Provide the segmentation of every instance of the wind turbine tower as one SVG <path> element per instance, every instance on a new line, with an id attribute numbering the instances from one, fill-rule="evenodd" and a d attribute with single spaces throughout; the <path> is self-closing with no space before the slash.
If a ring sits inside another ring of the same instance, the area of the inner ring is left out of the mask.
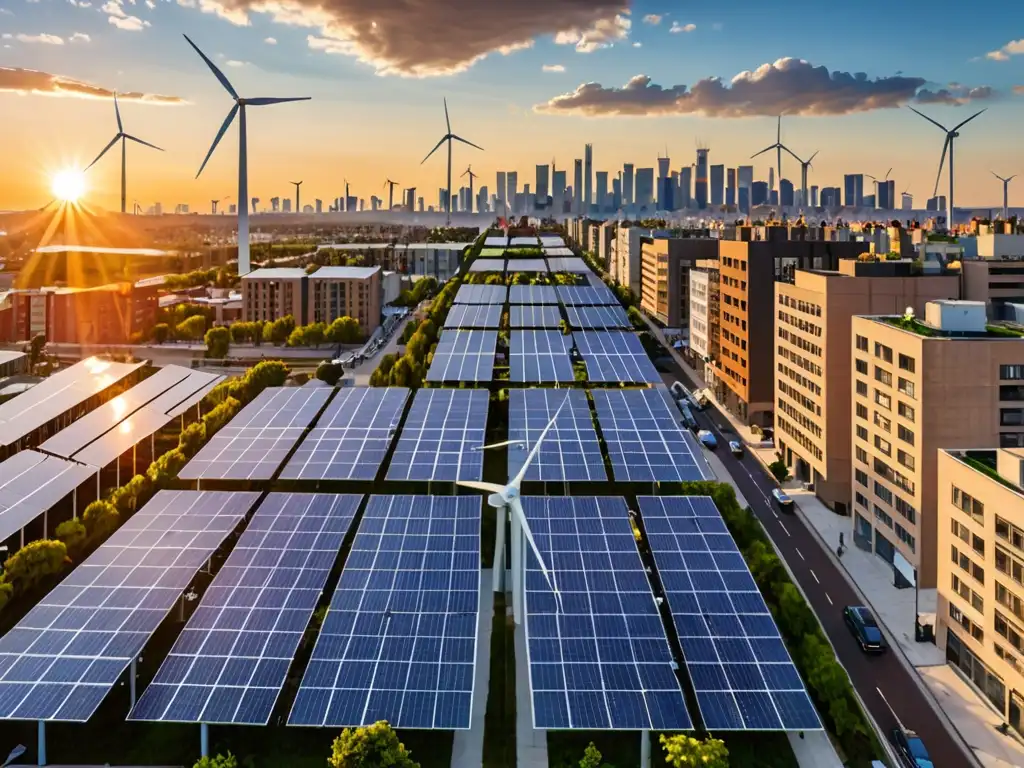
<path id="1" fill-rule="evenodd" d="M 478 175 L 471 171 L 471 164 L 462 175 L 462 177 L 469 176 L 469 201 L 468 212 L 471 213 L 473 212 L 474 199 L 473 195 L 474 187 L 474 180 Z"/>
<path id="2" fill-rule="evenodd" d="M 776 142 L 751 156 L 752 159 L 773 149 L 776 150 L 777 168 L 777 175 L 779 206 L 781 209 L 781 191 L 782 169 L 781 161 L 782 153 L 784 149 L 792 155 L 796 157 L 786 146 L 781 143 L 781 119 L 782 115 L 779 114 L 777 124 L 777 135 Z M 773 191 L 770 188 L 769 192 Z"/>
<path id="3" fill-rule="evenodd" d="M 890 168 L 884 178 L 881 180 L 874 176 L 869 174 L 865 174 L 868 178 L 872 179 L 874 186 L 875 208 L 880 209 L 881 207 L 879 195 L 879 184 L 887 182 L 890 174 L 891 174 L 892 168 Z"/>
<path id="4" fill-rule="evenodd" d="M 385 187 L 388 187 L 389 192 L 388 203 L 388 211 L 392 210 L 393 206 L 393 192 L 395 187 L 399 182 L 394 181 L 387 179 L 384 184 Z"/>
<path id="5" fill-rule="evenodd" d="M 447 188 L 446 212 L 447 216 L 446 221 L 449 226 L 451 223 L 451 208 L 452 204 L 451 189 L 452 161 L 452 141 L 458 141 L 480 150 L 483 151 L 483 148 L 475 144 L 452 133 L 447 107 L 446 100 L 444 98 L 444 106 L 447 132 L 421 162 L 421 166 L 442 144 L 447 143 Z"/>
<path id="6" fill-rule="evenodd" d="M 309 100 L 309 97 L 264 97 L 243 99 L 238 94 L 221 70 L 185 35 L 186 40 L 206 64 L 235 102 L 215 138 L 196 176 L 199 177 L 223 136 L 231 125 L 237 115 L 239 120 L 238 200 L 242 202 L 248 200 L 246 106 L 264 106 L 296 101 Z M 243 204 L 239 207 L 238 220 L 238 274 L 244 275 L 250 272 L 249 214 L 247 206 Z"/>
<path id="7" fill-rule="evenodd" d="M 217 215 L 217 206 L 220 201 L 219 199 L 211 200 L 211 215 Z"/>
<path id="8" fill-rule="evenodd" d="M 907 107 L 914 112 L 946 133 L 946 137 L 944 143 L 936 180 L 933 196 L 937 196 L 938 185 L 948 149 L 949 161 L 949 191 L 947 203 L 948 210 L 947 215 L 947 229 L 952 232 L 954 223 L 954 139 L 959 137 L 959 129 L 983 113 L 985 109 L 979 111 L 957 125 L 952 129 L 948 129 L 943 125 L 912 107 Z"/>
<path id="9" fill-rule="evenodd" d="M 1008 220 L 1008 186 L 1011 180 L 1015 178 L 1016 174 L 1004 178 L 992 172 L 994 176 L 1002 182 L 1003 188 L 1003 211 L 1002 215 L 1003 221 Z"/>
<path id="10" fill-rule="evenodd" d="M 295 188 L 296 198 L 295 196 L 296 204 L 295 203 L 296 210 L 296 214 L 301 213 L 300 200 L 300 188 L 303 183 L 304 182 L 300 180 L 299 182 L 290 182 Z"/>
<path id="11" fill-rule="evenodd" d="M 120 140 L 121 144 L 121 214 L 126 213 L 126 141 L 129 140 L 162 152 L 162 149 L 156 146 L 124 132 L 116 94 L 114 98 L 115 113 L 118 132 L 93 161 L 85 168 L 86 172 L 101 159 L 114 144 Z"/>

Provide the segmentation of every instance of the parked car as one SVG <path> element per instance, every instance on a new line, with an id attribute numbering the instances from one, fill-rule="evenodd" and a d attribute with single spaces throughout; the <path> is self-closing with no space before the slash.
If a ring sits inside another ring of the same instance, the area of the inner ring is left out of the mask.
<path id="1" fill-rule="evenodd" d="M 712 432 L 708 430 L 699 430 L 697 436 L 703 446 L 711 450 L 715 450 L 717 447 L 717 440 Z"/>
<path id="2" fill-rule="evenodd" d="M 729 441 L 729 447 L 732 454 L 737 457 L 741 457 L 744 455 L 744 451 L 743 444 L 739 441 Z"/>
<path id="3" fill-rule="evenodd" d="M 869 609 L 863 606 L 846 606 L 843 612 L 845 621 L 852 633 L 858 641 L 863 651 L 867 653 L 883 653 L 887 647 L 886 642 L 878 625 L 873 615 Z"/>
<path id="4" fill-rule="evenodd" d="M 915 732 L 897 726 L 890 732 L 890 738 L 895 747 L 902 764 L 908 768 L 933 768 L 933 763 L 922 740 Z"/>
<path id="5" fill-rule="evenodd" d="M 793 513 L 793 500 L 779 488 L 776 488 L 772 490 L 771 494 L 780 511 L 784 513 Z"/>
<path id="6" fill-rule="evenodd" d="M 682 420 L 685 426 L 692 431 L 696 432 L 699 427 L 690 410 L 684 402 L 680 401 L 677 404 L 680 411 Z"/>

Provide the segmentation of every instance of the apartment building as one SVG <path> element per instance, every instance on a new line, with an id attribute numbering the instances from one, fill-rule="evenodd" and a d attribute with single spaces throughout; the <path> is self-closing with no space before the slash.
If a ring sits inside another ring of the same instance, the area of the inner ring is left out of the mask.
<path id="1" fill-rule="evenodd" d="M 25 341 L 40 333 L 45 335 L 48 341 L 58 343 L 103 345 L 129 343 L 132 339 L 148 335 L 156 323 L 158 300 L 156 284 L 135 284 L 124 282 L 88 288 L 63 287 L 9 291 L 0 298 L 0 341 L 13 343 Z"/>
<path id="2" fill-rule="evenodd" d="M 620 284 L 627 287 L 637 296 L 641 296 L 641 253 L 642 237 L 652 235 L 652 231 L 640 227 L 619 225 L 612 243 L 611 260 L 609 271 L 613 279 Z"/>
<path id="3" fill-rule="evenodd" d="M 1017 311 L 1009 305 L 1024 304 L 1024 258 L 984 260 L 964 260 L 961 265 L 963 284 L 963 299 L 985 302 L 989 305 L 989 314 L 991 319 L 1002 319 L 1020 322 Z"/>
<path id="4" fill-rule="evenodd" d="M 700 237 L 673 237 L 651 236 L 641 238 L 640 258 L 641 306 L 646 313 L 667 327 L 685 329 L 689 328 L 689 270 L 698 261 L 718 258 L 718 240 Z"/>
<path id="5" fill-rule="evenodd" d="M 941 448 L 1024 448 L 1024 338 L 986 323 L 985 305 L 975 301 L 933 301 L 926 304 L 924 320 L 898 316 L 854 317 L 852 324 L 853 442 L 854 540 L 888 562 L 902 565 L 904 561 L 917 570 L 919 587 L 935 588 L 938 562 L 949 552 L 938 549 L 937 513 L 938 453 Z"/>
<path id="6" fill-rule="evenodd" d="M 705 373 L 714 367 L 709 363 L 720 356 L 719 299 L 719 275 L 717 259 L 697 260 L 689 272 L 689 298 L 690 302 L 689 317 L 689 344 L 693 363 Z"/>
<path id="7" fill-rule="evenodd" d="M 981 451 L 939 450 L 937 461 L 937 514 L 938 556 L 936 645 L 945 651 L 946 661 L 960 670 L 1020 734 L 1024 707 L 1024 487 L 1024 450 L 1012 448 Z"/>
<path id="8" fill-rule="evenodd" d="M 303 268 L 275 268 L 257 269 L 241 277 L 243 316 L 244 321 L 270 321 L 290 315 L 295 319 L 297 323 L 302 323 L 307 315 L 307 284 L 308 276 Z"/>
<path id="9" fill-rule="evenodd" d="M 911 261 L 863 261 L 848 258 L 838 263 L 838 270 L 796 271 L 794 283 L 775 282 L 775 438 L 778 451 L 796 479 L 814 485 L 815 492 L 824 503 L 844 515 L 852 503 L 851 474 L 851 362 L 850 353 L 851 325 L 854 315 L 897 315 L 912 306 L 917 316 L 924 316 L 926 303 L 934 299 L 959 299 L 959 275 L 918 276 Z"/>
<path id="10" fill-rule="evenodd" d="M 320 323 L 329 324 L 338 317 L 347 316 L 356 319 L 366 335 L 372 334 L 380 324 L 383 293 L 381 267 L 322 267 L 308 276 L 306 323 Z"/>

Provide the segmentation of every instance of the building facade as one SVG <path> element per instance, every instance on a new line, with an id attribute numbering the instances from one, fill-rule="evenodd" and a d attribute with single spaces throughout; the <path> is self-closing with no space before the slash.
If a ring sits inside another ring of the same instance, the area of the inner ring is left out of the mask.
<path id="1" fill-rule="evenodd" d="M 243 320 L 248 321 L 262 320 L 268 323 L 281 317 L 292 316 L 298 324 L 303 323 L 307 314 L 307 276 L 303 268 L 270 268 L 254 270 L 241 278 L 243 313 Z"/>
<path id="2" fill-rule="evenodd" d="M 307 290 L 308 294 L 306 323 L 323 323 L 328 325 L 339 317 L 347 316 L 357 320 L 367 337 L 380 325 L 383 295 L 381 267 L 323 267 L 308 276 Z"/>
<path id="3" fill-rule="evenodd" d="M 699 360 L 698 370 L 706 371 L 712 361 L 720 356 L 719 301 L 719 275 L 717 258 L 697 261 L 689 271 L 689 298 L 690 302 L 689 319 L 689 344 L 695 365 Z"/>
<path id="4" fill-rule="evenodd" d="M 669 328 L 687 329 L 689 325 L 689 269 L 696 261 L 717 258 L 719 241 L 707 238 L 683 238 L 651 236 L 641 238 L 641 306 L 647 314 Z"/>

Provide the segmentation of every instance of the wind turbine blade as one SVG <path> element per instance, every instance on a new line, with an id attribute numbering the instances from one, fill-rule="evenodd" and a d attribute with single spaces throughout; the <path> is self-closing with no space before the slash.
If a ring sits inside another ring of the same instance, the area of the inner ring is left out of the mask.
<path id="1" fill-rule="evenodd" d="M 520 445 L 525 442 L 522 440 L 509 440 L 496 443 L 475 447 L 472 450 L 485 450 L 512 445 Z"/>
<path id="2" fill-rule="evenodd" d="M 821 150 L 816 150 L 808 160 L 807 163 L 809 165 L 820 151 Z"/>
<path id="3" fill-rule="evenodd" d="M 558 593 L 552 582 L 546 565 L 543 557 L 532 535 L 532 531 L 530 527 L 521 503 L 521 499 L 518 496 L 512 499 L 512 503 L 513 513 L 517 515 L 520 521 L 521 529 L 537 560 L 546 582 L 553 593 L 557 595 Z"/>
<path id="4" fill-rule="evenodd" d="M 311 97 L 286 97 L 282 98 L 272 97 L 257 97 L 259 98 L 245 99 L 245 104 L 253 106 L 261 106 L 300 101 L 311 100 Z"/>
<path id="5" fill-rule="evenodd" d="M 568 393 L 551 419 L 539 436 L 537 441 L 528 455 L 522 467 L 510 484 L 518 489 L 530 465 L 538 453 L 547 435 L 554 425 L 561 411 L 569 399 Z"/>
<path id="6" fill-rule="evenodd" d="M 199 177 L 223 136 L 230 126 L 239 110 L 239 105 L 236 103 L 232 108 L 216 136 L 199 170 L 196 175 L 196 179 Z"/>
<path id="7" fill-rule="evenodd" d="M 142 140 L 138 138 L 128 134 L 124 134 L 124 138 L 157 150 L 160 151 L 164 151 L 163 149 L 157 146 Z"/>
<path id="8" fill-rule="evenodd" d="M 119 133 L 123 133 L 123 127 L 122 120 L 120 115 L 116 91 L 113 98 L 114 100 L 115 112 L 118 128 Z"/>
<path id="9" fill-rule="evenodd" d="M 935 186 L 933 193 L 933 197 L 937 196 L 937 191 L 948 148 L 951 140 L 948 134 L 944 143 L 937 174 Z"/>
<path id="10" fill-rule="evenodd" d="M 883 180 L 887 181 L 892 170 L 892 167 L 889 168 Z"/>
<path id="11" fill-rule="evenodd" d="M 986 111 L 986 109 L 982 109 L 953 128 L 953 131 L 956 131 Z"/>
<path id="12" fill-rule="evenodd" d="M 421 165 L 426 162 L 426 161 L 448 138 L 447 134 L 446 136 L 442 138 L 421 162 Z"/>
<path id="13" fill-rule="evenodd" d="M 1013 174 L 1015 175 L 1012 175 L 1005 180 L 1007 183 L 1016 177 L 1017 174 Z"/>
<path id="14" fill-rule="evenodd" d="M 85 168 L 83 172 L 87 171 L 100 160 L 107 151 L 122 137 L 120 133 L 112 139 L 92 162 Z"/>
<path id="15" fill-rule="evenodd" d="M 939 128 L 944 131 L 948 132 L 946 128 L 938 122 L 917 110 L 912 107 L 907 106 L 909 109 Z"/>
<path id="16" fill-rule="evenodd" d="M 776 148 L 776 144 L 773 144 L 758 152 L 751 156 L 751 159 L 771 150 Z"/>
<path id="17" fill-rule="evenodd" d="M 483 147 L 481 147 L 458 136 L 453 134 L 451 134 L 452 139 L 456 140 L 478 149 L 484 151 Z"/>
<path id="18" fill-rule="evenodd" d="M 444 108 L 446 120 L 447 131 L 450 135 L 451 129 L 448 111 L 447 109 L 446 96 L 444 99 Z"/>
<path id="19" fill-rule="evenodd" d="M 484 491 L 490 493 L 502 493 L 505 489 L 503 486 L 492 483 L 464 480 L 457 480 L 456 484 L 463 487 Z"/>
<path id="20" fill-rule="evenodd" d="M 784 145 L 781 145 L 782 150 L 783 149 L 799 163 L 803 164 L 803 161 L 793 152 L 789 148 Z"/>
<path id="21" fill-rule="evenodd" d="M 187 35 L 183 35 L 190 45 L 206 63 L 215 76 L 232 97 L 237 101 L 239 97 L 237 93 L 224 74 L 195 44 Z"/>
<path id="22" fill-rule="evenodd" d="M 781 119 L 782 115 L 781 114 L 778 116 L 777 131 L 777 143 L 781 144 Z"/>
<path id="23" fill-rule="evenodd" d="M 1005 181 L 1005 179 L 994 172 L 990 170 L 990 172 L 993 176 L 1001 181 Z"/>

